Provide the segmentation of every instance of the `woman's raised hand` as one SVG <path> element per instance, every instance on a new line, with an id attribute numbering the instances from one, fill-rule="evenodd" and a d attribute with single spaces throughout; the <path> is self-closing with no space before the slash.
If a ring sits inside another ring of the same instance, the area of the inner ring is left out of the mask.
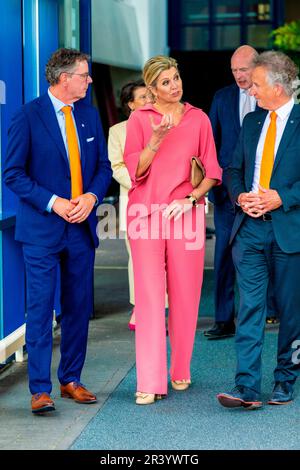
<path id="1" fill-rule="evenodd" d="M 171 114 L 164 114 L 162 117 L 161 121 L 159 124 L 155 124 L 154 120 L 152 115 L 149 116 L 153 133 L 153 136 L 155 136 L 155 138 L 160 140 L 164 138 L 165 136 L 173 126 L 173 115 Z"/>

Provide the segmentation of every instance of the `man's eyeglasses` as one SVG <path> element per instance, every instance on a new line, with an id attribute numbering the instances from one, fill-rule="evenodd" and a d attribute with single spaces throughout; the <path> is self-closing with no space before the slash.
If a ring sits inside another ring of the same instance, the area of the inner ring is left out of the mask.
<path id="1" fill-rule="evenodd" d="M 86 81 L 87 81 L 89 76 L 91 79 L 91 75 L 88 73 L 78 73 L 68 72 L 64 72 L 70 75 L 77 75 L 81 77 Z"/>

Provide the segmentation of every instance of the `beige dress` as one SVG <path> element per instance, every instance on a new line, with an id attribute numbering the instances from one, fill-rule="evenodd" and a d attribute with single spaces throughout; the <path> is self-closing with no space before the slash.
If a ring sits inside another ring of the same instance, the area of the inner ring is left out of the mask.
<path id="1" fill-rule="evenodd" d="M 128 199 L 128 192 L 131 187 L 131 182 L 129 174 L 124 162 L 123 158 L 126 136 L 126 129 L 127 121 L 123 121 L 109 128 L 108 149 L 108 153 L 113 172 L 113 177 L 120 185 L 119 210 L 119 230 L 125 233 L 125 241 L 129 257 L 128 264 L 129 292 L 129 300 L 132 305 L 134 305 L 134 285 L 132 261 L 130 249 L 127 237 L 126 218 L 126 214 Z"/>

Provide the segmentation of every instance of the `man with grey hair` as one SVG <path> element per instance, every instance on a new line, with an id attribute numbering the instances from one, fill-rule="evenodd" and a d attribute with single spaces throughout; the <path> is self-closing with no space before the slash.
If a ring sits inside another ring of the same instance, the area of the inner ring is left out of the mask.
<path id="1" fill-rule="evenodd" d="M 268 284 L 271 279 L 274 289 L 274 297 L 280 313 L 280 323 L 278 341 L 277 364 L 274 373 L 275 384 L 268 403 L 272 405 L 288 404 L 293 398 L 293 387 L 299 371 L 299 361 L 297 357 L 300 334 L 299 308 L 300 304 L 300 164 L 299 156 L 300 148 L 300 106 L 294 103 L 292 94 L 298 71 L 291 59 L 282 53 L 271 51 L 260 54 L 255 60 L 250 93 L 256 98 L 258 104 L 262 109 L 246 116 L 232 162 L 225 175 L 232 201 L 238 208 L 231 235 L 233 259 L 237 273 L 240 296 L 240 305 L 236 335 L 237 369 L 235 379 L 235 387 L 231 392 L 218 394 L 218 401 L 227 408 L 240 407 L 252 409 L 261 407 L 261 359 L 264 335 L 265 309 Z"/>
<path id="2" fill-rule="evenodd" d="M 57 375 L 61 386 L 61 396 L 73 399 L 77 403 L 91 404 L 97 401 L 96 396 L 80 383 L 80 379 L 86 352 L 89 318 L 93 310 L 93 272 L 95 248 L 98 244 L 96 233 L 96 206 L 102 201 L 111 179 L 111 173 L 106 144 L 97 110 L 80 100 L 86 96 L 88 87 L 92 80 L 89 73 L 88 56 L 76 50 L 62 48 L 53 53 L 46 67 L 46 75 L 50 85 L 47 93 L 23 106 L 14 116 L 9 131 L 8 143 L 3 175 L 5 183 L 19 198 L 15 238 L 22 243 L 26 273 L 27 300 L 26 341 L 28 356 L 29 389 L 32 395 L 31 406 L 32 413 L 39 414 L 55 410 L 54 403 L 50 395 L 52 388 L 50 372 L 52 349 L 52 317 L 58 265 L 61 272 L 61 357 Z"/>

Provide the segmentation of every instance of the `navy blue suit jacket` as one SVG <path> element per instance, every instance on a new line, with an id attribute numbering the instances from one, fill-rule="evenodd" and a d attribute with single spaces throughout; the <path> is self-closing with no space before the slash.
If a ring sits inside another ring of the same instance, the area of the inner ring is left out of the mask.
<path id="1" fill-rule="evenodd" d="M 234 150 L 237 142 L 241 127 L 240 125 L 239 108 L 239 88 L 236 84 L 232 84 L 217 91 L 214 96 L 209 114 L 217 150 L 218 161 L 222 169 L 226 169 L 230 165 Z M 215 186 L 209 193 L 209 200 L 215 204 L 221 203 L 229 195 L 223 180 L 223 184 L 219 186 Z"/>
<path id="2" fill-rule="evenodd" d="M 47 93 L 23 106 L 14 116 L 9 130 L 7 151 L 3 174 L 5 183 L 13 192 L 19 196 L 19 206 L 17 211 L 16 232 L 16 239 L 22 242 L 51 247 L 59 243 L 63 235 L 67 222 L 53 212 L 47 213 L 46 208 L 53 194 L 69 199 L 71 198 L 71 181 L 69 163 L 62 137 L 53 106 Z M 101 203 L 109 185 L 112 174 L 107 154 L 107 147 L 99 117 L 96 109 L 78 100 L 74 106 L 74 114 L 80 143 L 83 183 L 84 192 L 93 192 Z M 95 246 L 99 245 L 96 234 L 96 207 L 87 219 Z"/>
<path id="3" fill-rule="evenodd" d="M 300 252 L 300 126 L 300 105 L 294 105 L 285 128 L 276 156 L 270 182 L 270 188 L 276 190 L 282 199 L 283 205 L 272 212 L 272 224 L 276 240 L 282 252 L 291 253 Z M 254 174 L 256 151 L 259 139 L 267 111 L 260 110 L 248 114 L 244 119 L 242 128 L 233 157 L 232 163 L 223 175 L 229 190 L 232 203 L 235 204 L 240 193 L 251 191 Z M 232 230 L 231 241 L 233 240 L 245 217 L 244 211 L 238 210 Z"/>

